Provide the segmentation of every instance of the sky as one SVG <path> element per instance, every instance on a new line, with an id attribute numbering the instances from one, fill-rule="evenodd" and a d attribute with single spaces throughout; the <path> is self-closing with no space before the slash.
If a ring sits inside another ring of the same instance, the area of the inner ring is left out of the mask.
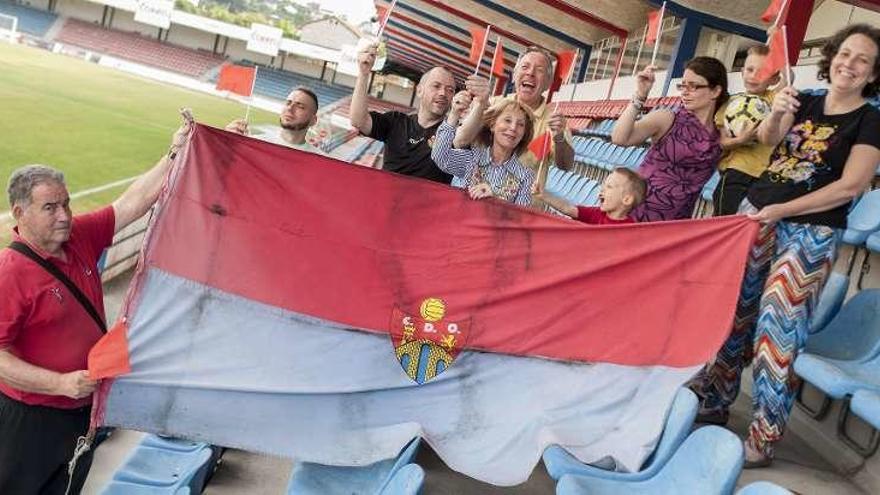
<path id="1" fill-rule="evenodd" d="M 298 0 L 302 3 L 307 3 L 310 1 L 316 1 L 325 9 L 333 11 L 338 14 L 345 14 L 349 21 L 354 24 L 358 24 L 363 21 L 367 20 L 375 15 L 375 8 L 372 0 Z"/>

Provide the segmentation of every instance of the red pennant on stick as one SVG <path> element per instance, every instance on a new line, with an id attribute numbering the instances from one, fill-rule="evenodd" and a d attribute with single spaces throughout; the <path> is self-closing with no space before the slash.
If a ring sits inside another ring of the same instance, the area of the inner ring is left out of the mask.
<path id="1" fill-rule="evenodd" d="M 769 53 L 765 58 L 763 64 L 759 70 L 757 76 L 759 80 L 764 81 L 768 79 L 778 72 L 786 67 L 787 57 L 785 34 L 785 29 L 776 29 L 771 38 L 769 45 Z"/>
<path id="2" fill-rule="evenodd" d="M 504 65 L 504 61 L 503 46 L 500 38 L 496 41 L 496 45 L 491 68 L 491 74 L 492 74 L 498 77 L 503 77 L 505 68 Z"/>
<path id="3" fill-rule="evenodd" d="M 771 0 L 770 4 L 761 17 L 761 20 L 766 23 L 772 22 L 775 24 L 785 21 L 790 4 L 790 0 Z M 780 22 L 777 22 L 778 18 Z"/>
<path id="4" fill-rule="evenodd" d="M 482 57 L 485 46 L 486 36 L 489 30 L 471 26 L 470 31 L 472 39 L 472 43 L 470 51 L 470 55 L 469 59 L 471 64 L 477 64 Z"/>
<path id="5" fill-rule="evenodd" d="M 218 90 L 226 90 L 244 96 L 251 96 L 253 89 L 256 72 L 255 67 L 245 67 L 227 63 L 222 66 L 220 72 L 216 88 Z"/>
<path id="6" fill-rule="evenodd" d="M 550 137 L 551 139 L 550 131 L 548 130 L 533 139 L 528 146 L 528 149 L 534 154 L 538 161 L 543 161 L 550 151 Z"/>
<path id="7" fill-rule="evenodd" d="M 650 44 L 656 42 L 660 30 L 661 12 L 660 10 L 649 12 L 648 17 L 648 25 L 647 32 L 645 38 L 645 43 Z"/>

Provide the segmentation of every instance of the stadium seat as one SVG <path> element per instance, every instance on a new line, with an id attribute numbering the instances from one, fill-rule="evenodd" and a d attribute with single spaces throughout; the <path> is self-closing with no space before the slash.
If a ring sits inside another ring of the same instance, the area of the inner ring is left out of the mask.
<path id="1" fill-rule="evenodd" d="M 683 387 L 677 393 L 668 413 L 663 431 L 656 447 L 651 456 L 647 458 L 640 471 L 631 473 L 618 472 L 605 470 L 583 463 L 560 446 L 551 446 L 546 449 L 543 455 L 543 460 L 549 475 L 554 479 L 558 480 L 566 475 L 575 475 L 591 478 L 599 478 L 624 482 L 634 482 L 647 479 L 656 475 L 671 458 L 687 436 L 690 431 L 697 413 L 698 403 L 696 395 L 688 389 Z"/>
<path id="2" fill-rule="evenodd" d="M 758 481 L 749 484 L 736 492 L 736 495 L 793 495 L 793 492 L 790 491 L 775 484 L 767 481 Z"/>
<path id="3" fill-rule="evenodd" d="M 112 480 L 101 493 L 104 495 L 188 495 L 192 492 L 188 486 L 179 487 L 167 487 L 151 486 L 128 482 Z"/>
<path id="4" fill-rule="evenodd" d="M 847 302 L 829 323 L 819 331 L 809 337 L 806 344 L 806 352 L 830 359 L 849 361 L 857 361 L 869 358 L 880 352 L 880 289 L 865 289 L 857 293 Z"/>
<path id="5" fill-rule="evenodd" d="M 862 390 L 857 390 L 853 395 L 850 405 L 851 411 L 856 415 L 864 420 L 876 429 L 880 430 L 880 393 L 874 391 Z"/>
<path id="6" fill-rule="evenodd" d="M 114 473 L 113 481 L 103 493 L 128 493 L 123 491 L 107 491 L 120 489 L 132 484 L 153 488 L 162 493 L 175 493 L 184 486 L 194 493 L 200 493 L 213 466 L 210 461 L 214 452 L 207 446 L 193 451 L 174 450 L 146 446 L 142 443 L 135 448 L 121 467 Z"/>
<path id="7" fill-rule="evenodd" d="M 379 495 L 416 495 L 420 492 L 425 476 L 424 470 L 417 464 L 412 463 L 404 466 L 398 471 L 394 473 L 388 483 L 381 491 Z"/>
<path id="8" fill-rule="evenodd" d="M 870 191 L 863 195 L 857 202 L 848 215 L 847 222 L 847 227 L 842 236 L 842 241 L 848 244 L 859 246 L 863 245 L 871 233 L 880 231 L 880 189 Z"/>
<path id="9" fill-rule="evenodd" d="M 880 289 L 867 289 L 859 292 L 845 304 L 828 326 L 807 340 L 806 352 L 797 358 L 794 364 L 795 370 L 799 375 L 833 398 L 840 399 L 860 389 L 880 390 Z"/>
<path id="10" fill-rule="evenodd" d="M 736 435 L 725 429 L 715 426 L 704 426 L 690 434 L 665 465 L 651 477 L 635 480 L 566 475 L 561 478 L 557 486 L 557 495 L 616 495 L 620 494 L 635 495 L 669 495 L 685 493 L 698 493 L 727 495 L 732 493 L 743 464 L 743 449 L 742 442 Z"/>
<path id="11" fill-rule="evenodd" d="M 871 251 L 880 253 L 880 232 L 876 232 L 868 237 L 866 240 L 866 247 Z"/>
<path id="12" fill-rule="evenodd" d="M 288 495 L 326 495 L 371 494 L 416 493 L 424 474 L 419 467 L 409 468 L 418 450 L 421 439 L 416 438 L 406 445 L 396 458 L 388 459 L 366 466 L 358 467 L 330 466 L 306 462 L 298 462 L 294 465 L 287 491 Z M 393 492 L 388 490 L 399 487 L 403 489 L 416 486 L 416 492 Z"/>

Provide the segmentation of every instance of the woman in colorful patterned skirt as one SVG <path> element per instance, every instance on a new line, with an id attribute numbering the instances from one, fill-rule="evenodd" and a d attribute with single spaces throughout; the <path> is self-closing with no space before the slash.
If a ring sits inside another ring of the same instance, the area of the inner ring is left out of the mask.
<path id="1" fill-rule="evenodd" d="M 637 89 L 629 104 L 614 126 L 611 140 L 618 145 L 629 146 L 640 145 L 651 139 L 652 145 L 638 170 L 648 183 L 648 193 L 643 203 L 632 212 L 631 216 L 639 221 L 657 221 L 689 218 L 704 186 L 716 168 L 721 156 L 720 136 L 714 122 L 715 111 L 728 99 L 726 68 L 719 60 L 709 57 L 697 57 L 688 62 L 681 80 L 677 87 L 681 95 L 681 105 L 674 109 L 655 110 L 637 121 L 655 80 L 654 66 L 648 66 L 637 75 Z"/>
<path id="2" fill-rule="evenodd" d="M 839 232 L 846 228 L 847 212 L 853 200 L 869 187 L 880 159 L 880 112 L 866 101 L 880 92 L 880 29 L 864 24 L 850 25 L 834 35 L 822 49 L 823 58 L 819 63 L 819 77 L 830 82 L 826 95 L 800 94 L 791 87 L 783 88 L 775 97 L 771 113 L 757 129 L 760 143 L 775 146 L 768 168 L 751 187 L 739 210 L 763 224 L 751 251 L 731 335 L 720 350 L 715 362 L 694 380 L 692 387 L 702 399 L 700 418 L 703 422 L 726 423 L 729 408 L 739 392 L 742 369 L 751 362 L 753 366 L 753 417 L 745 443 L 746 467 L 764 467 L 772 461 L 774 443 L 781 439 L 792 405 L 798 379 L 792 373 L 793 363 L 805 345 L 812 314 L 835 257 Z"/>

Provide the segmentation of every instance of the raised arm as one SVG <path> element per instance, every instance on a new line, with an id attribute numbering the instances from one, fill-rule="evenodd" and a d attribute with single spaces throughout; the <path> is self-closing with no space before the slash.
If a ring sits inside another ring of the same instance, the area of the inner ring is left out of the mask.
<path id="1" fill-rule="evenodd" d="M 670 111 L 655 111 L 638 120 L 643 106 L 655 81 L 654 66 L 648 66 L 637 75 L 637 89 L 631 101 L 616 122 L 613 128 L 611 138 L 612 142 L 620 146 L 628 146 L 641 145 L 649 138 L 656 140 L 663 136 L 673 124 L 674 117 Z"/>
<path id="2" fill-rule="evenodd" d="M 576 206 L 563 199 L 556 196 L 551 193 L 545 191 L 537 196 L 540 200 L 569 217 L 574 219 L 577 218 L 578 211 Z"/>
<path id="3" fill-rule="evenodd" d="M 442 170 L 457 177 L 466 179 L 475 167 L 473 150 L 469 148 L 465 149 L 453 149 L 453 141 L 457 132 L 456 127 L 462 114 L 471 102 L 470 94 L 466 91 L 460 91 L 453 99 L 453 103 L 447 115 L 447 119 L 441 124 L 437 130 L 431 156 L 436 165 Z"/>
<path id="4" fill-rule="evenodd" d="M 368 111 L 368 88 L 371 71 L 377 55 L 377 43 L 374 42 L 366 46 L 358 52 L 358 74 L 350 103 L 350 117 L 351 125 L 355 128 L 362 134 L 369 135 L 372 130 L 372 119 Z"/>
<path id="5" fill-rule="evenodd" d="M 482 77 L 471 75 L 466 81 L 466 90 L 471 96 L 474 103 L 470 106 L 470 111 L 466 116 L 457 130 L 454 145 L 455 148 L 465 148 L 471 145 L 482 127 L 482 115 L 489 105 L 489 95 L 488 80 Z"/>
<path id="6" fill-rule="evenodd" d="M 790 129 L 794 122 L 796 112 L 800 106 L 800 102 L 797 98 L 798 92 L 793 88 L 789 86 L 784 88 L 777 93 L 774 98 L 770 115 L 762 121 L 758 128 L 757 133 L 758 140 L 763 144 L 776 147 L 775 146 L 779 144 Z"/>
<path id="7" fill-rule="evenodd" d="M 148 171 L 137 179 L 113 204 L 115 219 L 115 232 L 118 232 L 135 220 L 143 216 L 155 202 L 158 198 L 163 183 L 172 162 L 169 156 L 175 154 L 185 144 L 192 127 L 191 122 L 186 122 L 175 133 L 168 154 L 164 156 Z"/>

